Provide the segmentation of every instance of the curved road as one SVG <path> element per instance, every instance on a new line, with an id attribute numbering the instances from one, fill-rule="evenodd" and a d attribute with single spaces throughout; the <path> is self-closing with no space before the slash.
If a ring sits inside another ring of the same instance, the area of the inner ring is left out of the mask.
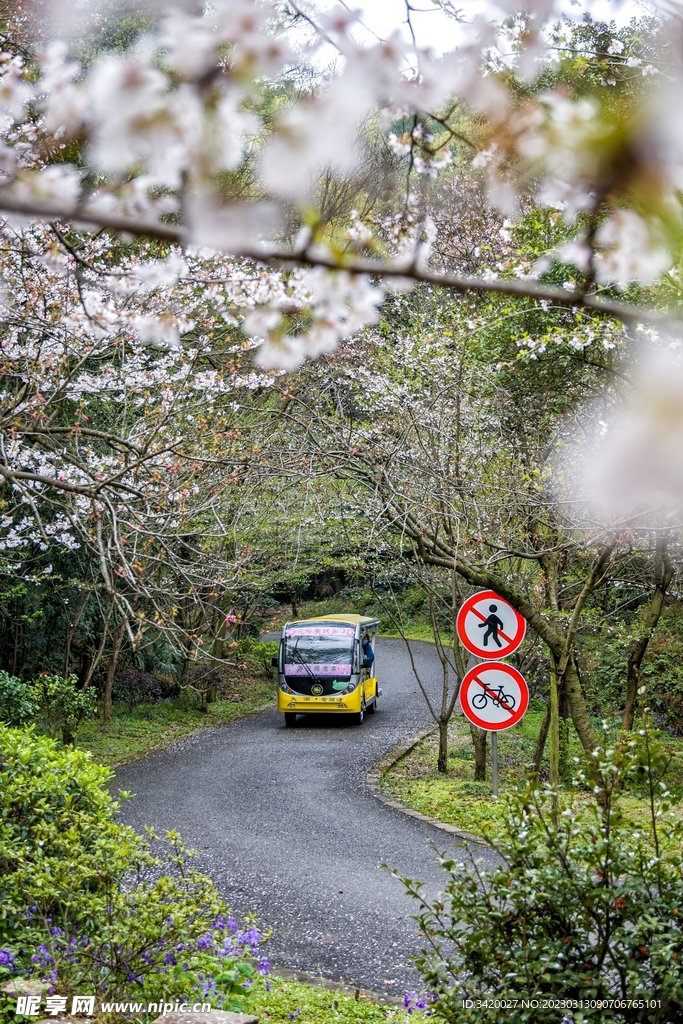
<path id="1" fill-rule="evenodd" d="M 199 733 L 183 743 L 117 770 L 115 784 L 137 795 L 123 807 L 123 819 L 140 830 L 146 824 L 158 830 L 178 830 L 186 843 L 199 851 L 199 867 L 211 876 L 237 917 L 254 910 L 261 925 L 274 929 L 268 949 L 271 960 L 280 966 L 315 973 L 394 996 L 420 984 L 408 956 L 419 949 L 416 923 L 409 918 L 417 907 L 381 863 L 386 862 L 407 877 L 425 880 L 427 893 L 436 893 L 443 883 L 430 842 L 440 850 L 454 847 L 452 837 L 384 805 L 365 789 L 365 774 L 387 750 L 429 722 L 429 715 L 412 673 L 403 641 L 386 639 L 378 641 L 377 666 L 383 692 L 377 713 L 356 727 L 342 717 L 300 718 L 297 728 L 285 728 L 283 716 L 271 710 L 226 726 Z M 438 689 L 441 667 L 430 644 L 416 645 L 419 664 Z M 478 845 L 475 855 L 489 859 L 493 855 Z"/>

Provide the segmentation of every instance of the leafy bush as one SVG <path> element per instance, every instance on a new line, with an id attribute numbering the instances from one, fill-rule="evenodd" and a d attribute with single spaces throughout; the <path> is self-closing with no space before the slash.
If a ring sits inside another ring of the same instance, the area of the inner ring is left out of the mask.
<path id="1" fill-rule="evenodd" d="M 581 639 L 582 664 L 585 680 L 587 704 L 591 712 L 602 717 L 623 709 L 626 679 L 626 659 L 623 653 L 631 648 L 642 631 L 641 611 L 630 614 L 620 621 L 614 621 L 608 626 L 596 615 L 592 627 Z M 641 671 L 643 683 L 647 686 L 647 701 L 662 727 L 683 736 L 683 615 L 677 603 L 664 609 L 656 630 L 650 641 Z"/>
<path id="2" fill-rule="evenodd" d="M 224 670 L 206 665 L 195 665 L 190 670 L 180 686 L 179 705 L 186 710 L 195 709 L 202 711 L 206 711 L 209 704 L 215 701 L 225 681 Z"/>
<path id="3" fill-rule="evenodd" d="M 65 744 L 73 743 L 78 727 L 84 718 L 94 715 L 97 709 L 96 695 L 91 691 L 82 691 L 77 689 L 77 676 L 71 675 L 66 679 L 59 675 L 49 675 L 43 672 L 34 682 L 32 688 L 32 696 L 37 708 L 34 719 L 42 732 L 52 738 L 61 737 Z"/>
<path id="4" fill-rule="evenodd" d="M 0 671 L 0 722 L 10 726 L 22 726 L 28 724 L 36 714 L 37 709 L 34 698 L 31 684 L 9 674 L 4 671 Z"/>
<path id="5" fill-rule="evenodd" d="M 169 686 L 149 673 L 133 668 L 124 670 L 116 674 L 113 686 L 113 699 L 127 704 L 130 709 L 140 703 L 158 701 L 168 696 L 178 688 Z"/>
<path id="6" fill-rule="evenodd" d="M 245 662 L 262 675 L 270 676 L 272 672 L 272 658 L 278 655 L 279 643 L 275 641 L 263 641 L 250 637 L 246 637 L 238 641 L 234 654 L 238 662 Z"/>
<path id="7" fill-rule="evenodd" d="M 231 1009 L 241 1009 L 255 971 L 249 958 L 259 955 L 259 934 L 253 926 L 239 928 L 208 878 L 187 867 L 187 854 L 177 836 L 170 833 L 171 853 L 165 865 L 150 853 L 149 845 L 114 817 L 118 807 L 105 788 L 112 773 L 93 763 L 85 752 L 59 747 L 51 739 L 0 726 L 0 971 L 17 976 L 40 978 L 62 993 L 97 991 L 103 998 L 131 998 L 132 992 L 149 999 L 181 998 L 193 993 Z"/>
<path id="8" fill-rule="evenodd" d="M 564 1013 L 571 1021 L 610 1024 L 617 1021 L 661 1024 L 683 1018 L 683 829 L 675 823 L 663 840 L 661 824 L 669 802 L 663 784 L 655 798 L 656 780 L 667 754 L 645 734 L 641 743 L 632 743 L 617 753 L 598 754 L 596 764 L 605 785 L 596 796 L 593 822 L 578 822 L 571 805 L 561 806 L 550 791 L 531 787 L 509 799 L 505 838 L 493 845 L 502 858 L 498 867 L 484 873 L 474 861 L 462 864 L 447 856 L 439 859 L 449 878 L 444 892 L 432 903 L 421 895 L 421 884 L 403 879 L 409 893 L 421 903 L 417 921 L 429 944 L 415 962 L 434 999 L 434 1010 L 450 1023 L 463 1020 L 463 1000 L 472 1000 L 482 1022 L 554 1024 L 563 1017 L 562 1009 L 527 1002 L 542 997 L 577 1001 L 577 1008 Z M 614 800 L 626 778 L 646 787 L 651 799 L 651 834 L 620 826 Z"/>
<path id="9" fill-rule="evenodd" d="M 78 691 L 75 674 L 66 679 L 58 675 L 41 674 L 34 682 L 23 681 L 0 671 L 0 722 L 10 726 L 23 726 L 34 723 L 40 731 L 53 738 L 61 737 L 65 744 L 73 742 L 76 731 L 83 719 L 95 713 L 97 704 L 95 693 Z"/>

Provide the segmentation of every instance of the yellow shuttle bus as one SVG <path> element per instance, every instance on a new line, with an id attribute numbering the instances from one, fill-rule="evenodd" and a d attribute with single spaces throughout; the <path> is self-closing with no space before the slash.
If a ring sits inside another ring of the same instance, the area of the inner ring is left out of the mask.
<path id="1" fill-rule="evenodd" d="M 330 713 L 351 715 L 357 724 L 361 724 L 366 713 L 374 713 L 381 693 L 375 668 L 374 647 L 379 620 L 354 614 L 339 614 L 289 622 L 283 627 L 279 656 L 273 660 L 278 670 L 278 710 L 284 713 L 286 725 L 294 725 L 298 714 Z"/>

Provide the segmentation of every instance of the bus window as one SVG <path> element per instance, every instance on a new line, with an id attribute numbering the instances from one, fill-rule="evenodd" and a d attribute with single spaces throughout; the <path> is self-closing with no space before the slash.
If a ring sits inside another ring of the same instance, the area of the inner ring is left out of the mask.
<path id="1" fill-rule="evenodd" d="M 338 679 L 350 678 L 353 671 L 355 629 L 347 628 L 319 627 L 291 627 L 286 630 L 284 648 L 284 675 L 289 676 L 333 676 Z"/>

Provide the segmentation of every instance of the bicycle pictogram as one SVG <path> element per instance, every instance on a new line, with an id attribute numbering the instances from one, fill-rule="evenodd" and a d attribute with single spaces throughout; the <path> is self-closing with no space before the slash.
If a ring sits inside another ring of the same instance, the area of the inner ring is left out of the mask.
<path id="1" fill-rule="evenodd" d="M 505 693 L 501 684 L 495 691 L 487 687 L 479 693 L 475 693 L 471 699 L 472 706 L 476 709 L 482 711 L 488 706 L 489 699 L 494 707 L 501 707 L 510 712 L 514 710 L 516 703 L 515 697 L 511 694 Z"/>

